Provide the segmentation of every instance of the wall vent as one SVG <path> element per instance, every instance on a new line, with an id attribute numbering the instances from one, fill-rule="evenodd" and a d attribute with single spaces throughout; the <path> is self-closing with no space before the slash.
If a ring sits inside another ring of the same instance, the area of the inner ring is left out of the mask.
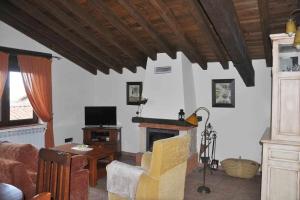
<path id="1" fill-rule="evenodd" d="M 162 66 L 158 67 L 155 67 L 154 73 L 156 74 L 160 74 L 171 73 L 172 70 L 170 69 L 172 69 L 171 66 Z"/>

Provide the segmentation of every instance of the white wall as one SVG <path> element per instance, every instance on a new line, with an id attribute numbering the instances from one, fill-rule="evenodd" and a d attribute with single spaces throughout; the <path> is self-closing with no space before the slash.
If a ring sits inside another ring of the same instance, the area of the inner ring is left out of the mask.
<path id="1" fill-rule="evenodd" d="M 53 102 L 54 124 L 54 136 L 56 145 L 64 143 L 64 139 L 69 137 L 73 137 L 74 142 L 81 143 L 83 142 L 83 136 L 82 129 L 84 126 L 84 106 L 88 105 L 92 105 L 94 101 L 94 81 L 96 77 L 88 72 L 80 68 L 73 63 L 66 59 L 59 60 L 61 61 L 54 60 L 52 65 L 53 67 L 53 75 L 52 79 L 53 89 Z"/>
<path id="2" fill-rule="evenodd" d="M 186 115 L 185 116 L 187 117 L 193 113 L 195 109 L 196 105 L 196 99 L 195 92 L 196 94 L 195 88 L 193 72 L 192 64 L 189 60 L 185 55 L 181 53 L 182 55 L 182 65 L 183 81 L 184 99 L 184 105 L 185 103 L 184 109 Z"/>
<path id="3" fill-rule="evenodd" d="M 193 65 L 194 77 L 196 91 L 197 107 L 203 106 L 208 108 L 211 112 L 210 121 L 213 126 L 218 133 L 216 158 L 222 160 L 229 157 L 240 157 L 255 160 L 259 162 L 261 161 L 261 146 L 259 145 L 259 141 L 266 127 L 270 126 L 271 92 L 271 68 L 267 68 L 264 60 L 253 60 L 253 64 L 255 71 L 255 87 L 246 87 L 238 73 L 231 63 L 230 64 L 229 70 L 223 70 L 219 63 L 208 63 L 208 70 L 203 70 L 197 65 Z M 231 78 L 235 79 L 235 108 L 224 108 L 212 107 L 211 83 L 212 79 L 231 79 Z M 198 132 L 198 145 L 200 139 L 199 135 L 203 129 L 206 113 L 203 111 L 199 111 L 199 115 L 203 115 L 204 119 L 199 125 Z"/>
<path id="4" fill-rule="evenodd" d="M 143 97 L 148 98 L 148 101 L 145 105 L 143 110 L 142 117 L 154 118 L 177 119 L 178 115 L 179 109 L 184 109 L 184 100 L 182 68 L 182 54 L 177 52 L 177 58 L 175 59 L 170 58 L 167 54 L 161 53 L 157 55 L 157 60 L 148 59 L 146 72 L 145 73 L 145 77 L 143 91 Z M 159 74 L 155 74 L 154 71 L 155 67 L 162 67 L 164 66 L 171 66 L 171 73 Z"/>
<path id="5" fill-rule="evenodd" d="M 94 84 L 95 76 L 84 70 L 75 64 L 64 58 L 60 60 L 53 59 L 52 67 L 53 101 L 54 125 L 54 137 L 56 145 L 64 143 L 64 138 L 73 137 L 75 142 L 82 142 L 82 133 L 81 129 L 84 125 L 84 106 L 94 103 Z M 0 46 L 23 49 L 42 52 L 59 55 L 46 47 L 28 37 L 20 32 L 0 21 Z"/>
<path id="6" fill-rule="evenodd" d="M 144 110 L 141 116 L 143 117 L 154 118 L 177 119 L 179 110 L 183 108 L 187 115 L 192 113 L 196 106 L 195 97 L 195 93 L 193 77 L 192 64 L 185 55 L 181 52 L 177 52 L 176 59 L 172 59 L 165 53 L 160 53 L 157 55 L 157 59 L 153 61 L 149 59 L 147 65 L 144 82 L 143 97 L 148 98 L 148 103 L 144 106 Z M 171 72 L 167 73 L 159 74 L 154 73 L 154 69 L 157 67 L 162 67 L 165 66 L 171 66 Z"/>
<path id="7" fill-rule="evenodd" d="M 137 152 L 139 148 L 139 129 L 138 124 L 131 122 L 132 117 L 136 116 L 136 112 L 138 107 L 135 105 L 126 105 L 126 82 L 144 81 L 145 70 L 140 67 L 138 67 L 137 73 L 134 74 L 126 69 L 123 70 L 123 74 L 119 74 L 113 71 L 109 76 L 102 74 L 97 75 L 95 90 L 95 105 L 100 106 L 117 106 L 117 117 L 118 125 L 122 127 L 122 150 L 128 152 Z"/>

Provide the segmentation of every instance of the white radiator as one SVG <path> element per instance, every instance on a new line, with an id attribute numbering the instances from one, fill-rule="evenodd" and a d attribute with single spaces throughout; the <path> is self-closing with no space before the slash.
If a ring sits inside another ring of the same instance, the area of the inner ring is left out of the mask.
<path id="1" fill-rule="evenodd" d="M 44 136 L 46 128 L 46 125 L 42 124 L 37 125 L 20 127 L 16 127 L 5 129 L 0 129 L 0 141 L 7 141 L 15 143 L 22 143 L 31 144 L 38 148 L 39 149 L 45 146 Z"/>

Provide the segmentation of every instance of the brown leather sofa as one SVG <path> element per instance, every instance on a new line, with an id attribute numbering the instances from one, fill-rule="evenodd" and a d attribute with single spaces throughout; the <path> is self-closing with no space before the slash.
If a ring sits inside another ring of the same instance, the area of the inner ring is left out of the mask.
<path id="1" fill-rule="evenodd" d="M 13 185 L 17 187 L 23 191 L 25 198 L 25 200 L 30 199 L 35 195 L 36 191 L 36 182 L 38 162 L 38 151 L 35 147 L 30 144 L 18 144 L 7 142 L 0 142 L 0 182 L 8 183 Z M 83 156 L 78 155 L 72 156 L 71 165 L 70 195 L 70 200 L 87 200 L 88 198 L 89 174 L 89 170 L 84 168 L 87 164 L 87 159 Z"/>
<path id="2" fill-rule="evenodd" d="M 17 144 L 6 142 L 2 142 L 0 145 L 0 182 L 8 183 L 13 185 L 17 187 L 23 191 L 25 199 L 29 199 L 34 196 L 35 192 L 36 178 L 37 166 L 38 154 L 38 150 L 33 146 L 29 144 Z"/>

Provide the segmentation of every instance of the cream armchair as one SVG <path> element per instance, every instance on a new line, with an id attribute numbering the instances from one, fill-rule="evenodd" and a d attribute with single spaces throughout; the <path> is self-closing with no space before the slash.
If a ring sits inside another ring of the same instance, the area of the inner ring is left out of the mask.
<path id="1" fill-rule="evenodd" d="M 189 135 L 179 136 L 156 141 L 154 143 L 153 153 L 147 152 L 143 155 L 141 165 L 146 171 L 141 175 L 137 186 L 136 197 L 137 200 L 180 200 L 184 199 L 185 176 L 186 176 L 187 160 L 189 156 L 189 151 L 190 137 Z M 121 200 L 126 199 L 121 197 L 116 194 L 108 192 L 109 200 Z"/>

